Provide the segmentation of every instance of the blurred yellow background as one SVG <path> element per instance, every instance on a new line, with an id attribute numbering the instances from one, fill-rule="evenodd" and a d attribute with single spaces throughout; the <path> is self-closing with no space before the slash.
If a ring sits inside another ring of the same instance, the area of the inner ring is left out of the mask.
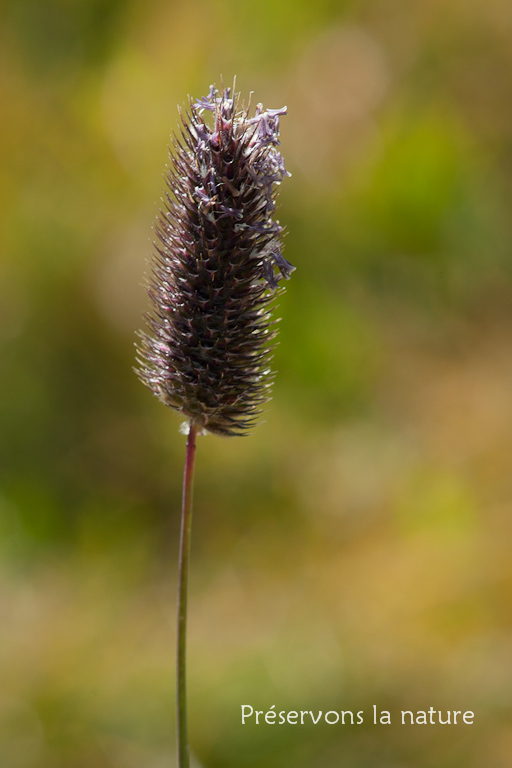
<path id="1" fill-rule="evenodd" d="M 7 768 L 171 768 L 174 764 L 174 623 L 178 520 L 184 448 L 179 416 L 162 407 L 135 378 L 133 342 L 147 301 L 142 284 L 162 182 L 169 132 L 176 127 L 176 105 L 206 94 L 222 78 L 269 108 L 289 107 L 282 124 L 282 151 L 292 176 L 281 186 L 279 219 L 287 228 L 285 255 L 297 268 L 278 309 L 282 319 L 274 398 L 263 422 L 247 440 L 201 437 L 198 445 L 190 600 L 189 663 L 191 743 L 198 763 L 206 768 L 504 768 L 512 766 L 512 189 L 512 5 L 504 0 L 261 0 L 257 4 L 231 0 L 5 0 L 0 33 L 0 617 L 0 766 Z M 364 710 L 365 722 L 358 726 L 241 726 L 241 704 L 266 709 Z M 474 726 L 400 726 L 399 711 L 474 710 Z M 391 711 L 392 725 L 372 725 L 372 705 Z"/>

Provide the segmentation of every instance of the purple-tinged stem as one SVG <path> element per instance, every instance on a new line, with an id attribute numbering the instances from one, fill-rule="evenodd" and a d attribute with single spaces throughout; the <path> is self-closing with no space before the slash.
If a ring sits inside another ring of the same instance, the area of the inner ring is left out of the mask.
<path id="1" fill-rule="evenodd" d="M 193 481 L 194 462 L 196 445 L 197 426 L 191 420 L 187 442 L 183 484 L 180 542 L 179 555 L 178 580 L 177 644 L 176 665 L 177 742 L 178 748 L 178 768 L 189 768 L 189 749 L 187 727 L 186 696 L 186 635 L 187 613 L 187 591 L 190 550 L 192 511 Z"/>

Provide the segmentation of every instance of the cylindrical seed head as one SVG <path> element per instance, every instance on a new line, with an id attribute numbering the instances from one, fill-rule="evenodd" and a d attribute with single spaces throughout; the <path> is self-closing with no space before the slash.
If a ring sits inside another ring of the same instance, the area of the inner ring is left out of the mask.
<path id="1" fill-rule="evenodd" d="M 287 109 L 265 110 L 258 104 L 253 117 L 239 103 L 239 97 L 226 88 L 220 95 L 212 85 L 208 96 L 189 105 L 189 110 L 181 118 L 181 135 L 172 137 L 170 164 L 166 173 L 165 210 L 161 211 L 156 226 L 157 243 L 148 290 L 153 310 L 145 316 L 150 332 L 141 334 L 139 378 L 167 405 L 177 410 L 205 430 L 222 435 L 242 435 L 252 426 L 264 402 L 268 400 L 272 376 L 269 366 L 275 330 L 269 307 L 281 277 L 288 279 L 294 268 L 281 255 L 282 227 L 272 217 L 275 207 L 275 188 L 288 174 L 278 149 L 279 119 Z"/>

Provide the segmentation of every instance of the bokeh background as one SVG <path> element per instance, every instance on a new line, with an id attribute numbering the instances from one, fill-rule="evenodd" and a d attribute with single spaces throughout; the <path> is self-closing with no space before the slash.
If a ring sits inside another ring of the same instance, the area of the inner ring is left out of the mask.
<path id="1" fill-rule="evenodd" d="M 222 77 L 270 108 L 289 106 L 282 124 L 282 151 L 292 176 L 281 187 L 280 221 L 288 227 L 285 255 L 297 268 L 280 303 L 281 331 L 274 399 L 264 421 L 248 439 L 201 438 L 198 446 L 189 629 L 190 732 L 197 765 L 212 768 L 508 768 L 512 763 L 512 193 L 512 6 L 505 0 L 261 0 L 257 3 L 221 0 L 4 0 L 0 36 L 0 392 L 0 764 L 6 768 L 172 768 L 174 764 L 174 620 L 179 501 L 184 449 L 179 416 L 163 408 L 133 375 L 135 333 L 147 301 L 142 285 L 176 105 L 203 94 Z M 241 704 L 267 709 L 364 710 L 362 726 L 241 726 Z M 400 726 L 399 711 L 425 709 L 475 711 L 474 726 Z M 392 725 L 371 724 L 372 705 L 391 711 Z"/>

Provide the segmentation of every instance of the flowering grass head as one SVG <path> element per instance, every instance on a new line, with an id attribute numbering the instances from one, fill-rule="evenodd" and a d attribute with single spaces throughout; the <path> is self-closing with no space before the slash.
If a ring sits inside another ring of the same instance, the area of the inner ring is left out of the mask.
<path id="1" fill-rule="evenodd" d="M 294 268 L 281 254 L 282 228 L 275 218 L 275 189 L 288 174 L 278 149 L 279 122 L 286 109 L 266 110 L 258 103 L 253 115 L 228 88 L 219 93 L 212 85 L 207 96 L 192 103 L 181 116 L 181 135 L 172 137 L 170 164 L 166 173 L 165 208 L 161 211 L 156 226 L 157 244 L 148 291 L 153 308 L 146 318 L 150 332 L 142 334 L 139 378 L 167 405 L 183 413 L 192 423 L 210 432 L 225 435 L 242 435 L 252 426 L 268 398 L 273 375 L 270 368 L 275 327 L 270 310 L 280 279 L 289 277 Z"/>

